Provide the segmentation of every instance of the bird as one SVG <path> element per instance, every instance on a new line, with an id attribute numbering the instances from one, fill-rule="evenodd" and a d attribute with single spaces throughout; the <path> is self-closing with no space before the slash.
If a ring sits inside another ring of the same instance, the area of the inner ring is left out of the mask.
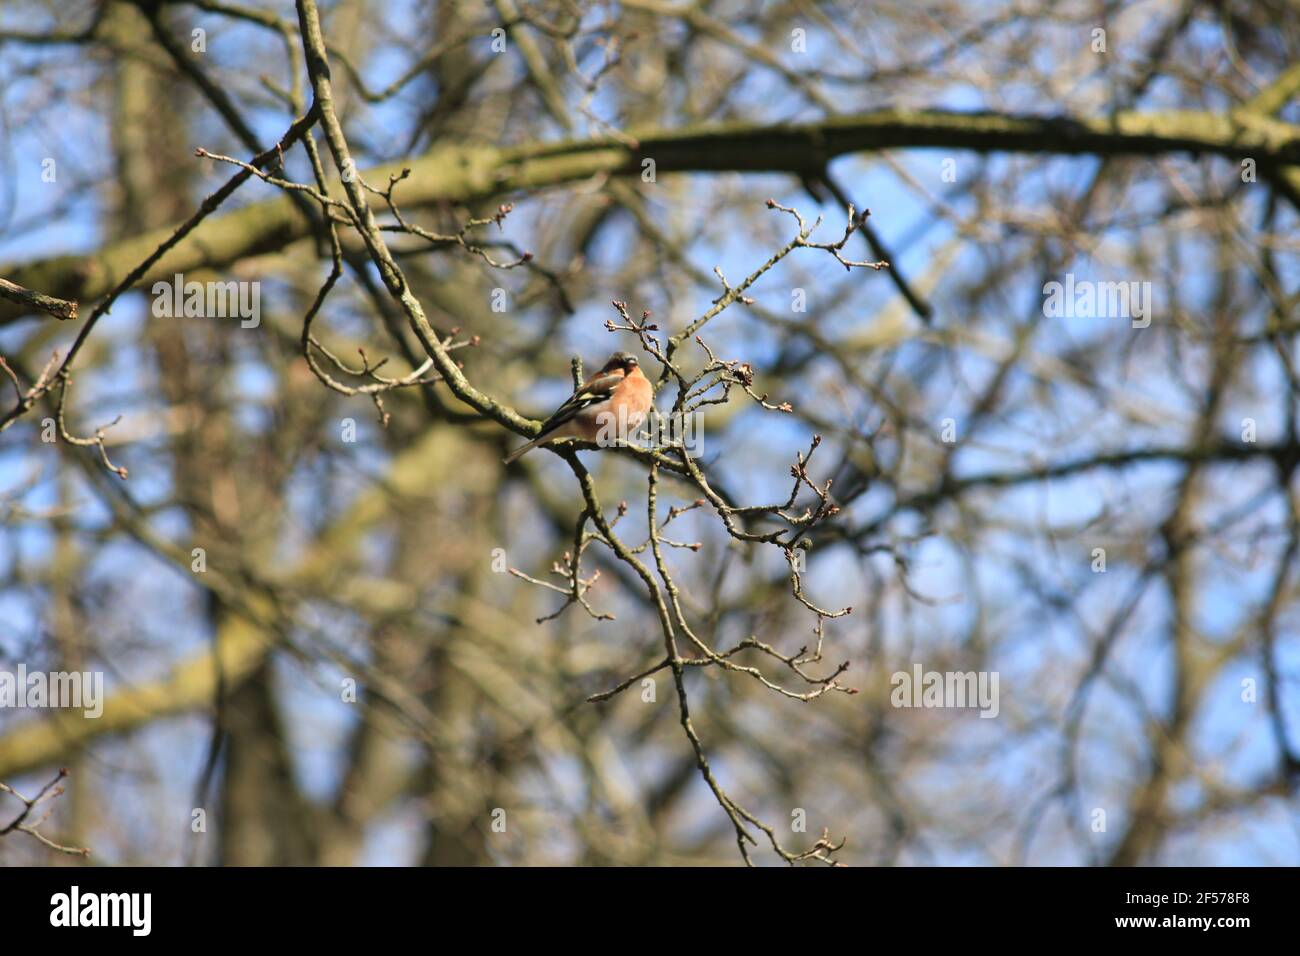
<path id="1" fill-rule="evenodd" d="M 615 351 L 598 372 L 587 380 L 545 420 L 537 437 L 511 452 L 503 461 L 508 465 L 540 444 L 560 438 L 571 437 L 592 441 L 607 440 L 611 434 L 625 439 L 643 423 L 653 401 L 653 386 L 641 370 L 637 357 L 625 351 Z"/>

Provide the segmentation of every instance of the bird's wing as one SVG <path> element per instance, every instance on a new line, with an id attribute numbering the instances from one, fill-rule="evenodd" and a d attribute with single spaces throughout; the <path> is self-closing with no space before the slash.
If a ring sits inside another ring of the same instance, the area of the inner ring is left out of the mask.
<path id="1" fill-rule="evenodd" d="M 609 399 L 615 390 L 625 377 L 622 373 L 613 373 L 595 377 L 584 384 L 557 409 L 544 424 L 539 434 L 544 434 L 570 421 L 584 410 Z"/>

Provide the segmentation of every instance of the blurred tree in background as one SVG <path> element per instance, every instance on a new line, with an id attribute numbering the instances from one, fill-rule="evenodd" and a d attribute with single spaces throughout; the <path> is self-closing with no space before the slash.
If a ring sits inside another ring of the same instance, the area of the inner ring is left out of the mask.
<path id="1" fill-rule="evenodd" d="M 1299 437 L 1300 8 L 1292 0 L 1009 3 L 623 0 L 224 2 L 10 0 L 0 11 L 0 387 L 0 670 L 102 672 L 105 711 L 0 709 L 0 779 L 40 805 L 0 792 L 0 864 L 75 860 L 20 829 L 103 862 L 155 864 L 655 864 L 757 862 L 1076 864 L 1300 863 L 1300 536 Z M 684 412 L 694 432 L 640 448 L 559 448 L 500 463 L 571 390 L 578 356 L 589 374 L 616 348 L 638 354 L 667 422 Z M 903 680 L 927 672 L 995 677 L 995 707 L 900 707 Z M 253 309 L 168 310 L 188 282 Z M 66 766 L 65 794 L 41 791 Z"/>

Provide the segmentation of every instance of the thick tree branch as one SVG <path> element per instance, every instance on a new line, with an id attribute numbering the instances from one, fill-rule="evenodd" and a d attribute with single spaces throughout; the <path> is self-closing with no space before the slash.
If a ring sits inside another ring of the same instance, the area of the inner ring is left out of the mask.
<path id="1" fill-rule="evenodd" d="M 411 173 L 403 187 L 403 207 L 414 210 L 445 202 L 469 202 L 519 190 L 535 190 L 600 175 L 641 174 L 643 159 L 654 159 L 657 172 L 785 172 L 818 176 L 830 159 L 847 154 L 897 148 L 933 148 L 1056 155 L 1147 156 L 1182 152 L 1255 159 L 1263 172 L 1281 168 L 1280 178 L 1293 185 L 1300 183 L 1300 127 L 1243 109 L 1229 115 L 1197 111 L 1123 112 L 1110 119 L 1078 119 L 945 111 L 888 110 L 803 124 L 764 125 L 741 122 L 702 125 L 674 131 L 656 129 L 630 132 L 636 147 L 612 137 L 554 143 L 536 143 L 506 150 L 481 145 L 440 147 L 413 162 L 387 165 L 362 173 L 367 181 L 382 182 L 409 166 Z M 311 225 L 288 198 L 281 197 L 208 220 L 140 278 L 141 285 L 200 268 L 222 268 L 245 257 L 279 249 L 310 234 Z M 63 256 L 0 269 L 24 287 L 45 289 L 57 297 L 87 301 L 100 297 L 173 232 L 169 228 L 113 244 L 90 256 Z M 0 325 L 13 320 L 24 312 L 0 302 Z"/>

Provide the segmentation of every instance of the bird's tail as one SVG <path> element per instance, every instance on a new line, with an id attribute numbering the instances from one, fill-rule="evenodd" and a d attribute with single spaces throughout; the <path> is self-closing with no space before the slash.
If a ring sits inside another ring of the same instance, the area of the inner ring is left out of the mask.
<path id="1" fill-rule="evenodd" d="M 510 464 L 525 454 L 553 436 L 545 435 L 528 442 L 508 454 L 503 460 L 503 464 Z"/>

